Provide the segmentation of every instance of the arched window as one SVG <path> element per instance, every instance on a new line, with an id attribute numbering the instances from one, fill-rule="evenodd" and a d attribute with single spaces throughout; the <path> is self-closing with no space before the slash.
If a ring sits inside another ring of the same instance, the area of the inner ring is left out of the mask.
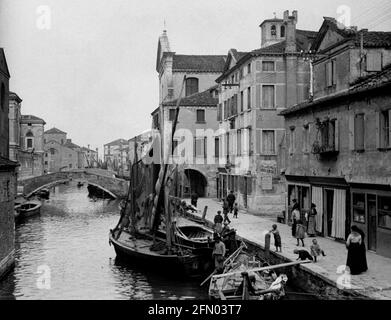
<path id="1" fill-rule="evenodd" d="M 196 78 L 187 78 L 186 81 L 186 96 L 193 95 L 191 94 L 197 93 L 199 92 L 198 83 L 198 79 Z"/>
<path id="2" fill-rule="evenodd" d="M 281 26 L 280 29 L 280 37 L 285 37 L 285 26 Z"/>
<path id="3" fill-rule="evenodd" d="M 2 110 L 4 110 L 5 102 L 5 86 L 3 82 L 1 85 L 0 101 L 0 106 Z"/>
<path id="4" fill-rule="evenodd" d="M 49 150 L 51 155 L 55 155 L 56 153 L 56 149 L 52 148 L 50 148 L 50 150 Z"/>
<path id="5" fill-rule="evenodd" d="M 271 36 L 276 36 L 276 27 L 277 26 L 273 25 L 271 27 Z"/>
<path id="6" fill-rule="evenodd" d="M 27 149 L 29 149 L 33 148 L 34 144 L 34 136 L 32 132 L 30 130 L 28 133 L 27 131 L 26 138 L 26 145 Z"/>

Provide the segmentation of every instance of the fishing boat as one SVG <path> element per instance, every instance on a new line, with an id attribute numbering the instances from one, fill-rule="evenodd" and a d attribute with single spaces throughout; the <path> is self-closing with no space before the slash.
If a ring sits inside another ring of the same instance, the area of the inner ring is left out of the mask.
<path id="1" fill-rule="evenodd" d="M 22 204 L 16 209 L 19 213 L 19 217 L 22 218 L 24 218 L 40 214 L 40 210 L 41 206 L 42 205 L 40 201 L 32 200 L 31 201 L 27 201 Z"/>
<path id="2" fill-rule="evenodd" d="M 162 160 L 163 165 L 149 164 L 141 158 L 140 162 L 136 151 L 135 156 L 130 172 L 130 182 L 126 201 L 120 207 L 121 216 L 117 225 L 109 234 L 109 241 L 114 247 L 117 257 L 126 259 L 132 263 L 145 265 L 152 268 L 156 271 L 163 272 L 169 270 L 165 274 L 176 276 L 180 275 L 189 276 L 202 276 L 210 272 L 212 264 L 210 251 L 188 245 L 183 241 L 179 241 L 178 232 L 180 232 L 183 239 L 190 239 L 190 228 L 186 229 L 187 235 L 176 226 L 176 206 L 169 198 L 172 191 L 168 160 L 169 152 Z M 171 137 L 168 141 L 168 150 L 171 150 L 173 138 L 178 118 L 180 99 L 178 99 L 175 118 L 173 125 Z M 182 96 L 186 77 L 184 77 L 180 96 Z M 137 151 L 137 138 L 134 145 Z M 152 145 L 149 154 L 154 151 Z"/>

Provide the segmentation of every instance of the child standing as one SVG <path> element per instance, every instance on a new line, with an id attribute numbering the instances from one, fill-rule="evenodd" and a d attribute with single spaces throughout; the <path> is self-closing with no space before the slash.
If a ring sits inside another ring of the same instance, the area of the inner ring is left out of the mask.
<path id="1" fill-rule="evenodd" d="M 281 245 L 281 238 L 276 224 L 273 224 L 272 229 L 270 232 L 274 235 L 275 247 L 276 247 L 276 251 L 277 253 L 279 248 L 281 253 L 282 252 Z"/>
<path id="2" fill-rule="evenodd" d="M 323 255 L 321 256 L 326 256 L 324 252 L 320 247 L 316 239 L 313 239 L 312 242 L 312 244 L 310 248 L 311 250 L 311 255 L 313 256 L 314 260 L 314 262 L 317 262 L 317 255 L 318 257 L 321 253 Z"/>
<path id="3" fill-rule="evenodd" d="M 299 246 L 299 240 L 301 240 L 302 244 L 303 248 L 304 247 L 305 229 L 305 228 L 301 220 L 299 220 L 297 221 L 296 232 L 297 246 Z"/>
<path id="4" fill-rule="evenodd" d="M 237 218 L 239 207 L 238 209 L 238 205 L 239 204 L 235 203 L 234 208 L 234 213 L 233 217 L 236 218 Z"/>

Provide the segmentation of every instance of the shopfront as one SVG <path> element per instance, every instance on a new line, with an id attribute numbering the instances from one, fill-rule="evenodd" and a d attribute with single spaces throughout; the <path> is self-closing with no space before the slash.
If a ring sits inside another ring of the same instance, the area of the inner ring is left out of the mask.
<path id="1" fill-rule="evenodd" d="M 353 184 L 351 186 L 351 216 L 352 224 L 357 225 L 365 234 L 365 242 L 367 249 L 384 256 L 391 257 L 391 187 L 388 185 L 366 184 Z"/>

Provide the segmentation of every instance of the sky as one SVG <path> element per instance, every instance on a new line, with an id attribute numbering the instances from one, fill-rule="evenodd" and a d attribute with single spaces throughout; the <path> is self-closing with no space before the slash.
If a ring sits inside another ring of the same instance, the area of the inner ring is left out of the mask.
<path id="1" fill-rule="evenodd" d="M 68 133 L 68 137 L 76 144 L 99 149 L 101 155 L 104 144 L 119 138 L 129 139 L 151 127 L 150 113 L 158 106 L 158 75 L 155 69 L 158 38 L 165 28 L 168 34 L 171 50 L 180 54 L 226 54 L 231 47 L 243 51 L 257 49 L 260 45 L 260 23 L 265 19 L 282 16 L 284 10 L 298 10 L 298 21 L 297 28 L 318 31 L 325 16 L 339 17 L 353 25 L 371 30 L 391 31 L 391 2 L 387 0 L 327 0 L 322 1 L 312 0 L 271 1 L 255 0 L 50 0 L 0 0 L 0 47 L 4 48 L 11 75 L 10 90 L 17 93 L 22 99 L 22 114 L 30 114 L 43 118 L 46 122 L 45 130 L 56 127 Z"/>

